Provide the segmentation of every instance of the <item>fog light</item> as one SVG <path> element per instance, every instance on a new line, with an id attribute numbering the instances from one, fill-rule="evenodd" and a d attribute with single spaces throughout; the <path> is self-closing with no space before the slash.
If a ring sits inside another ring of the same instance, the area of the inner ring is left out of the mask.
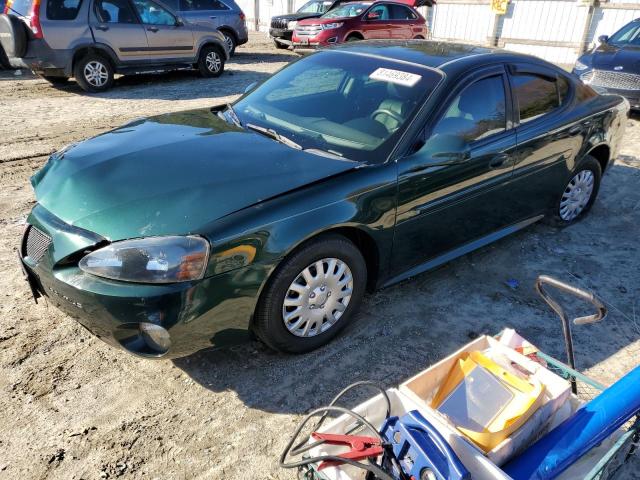
<path id="1" fill-rule="evenodd" d="M 150 323 L 140 323 L 139 328 L 141 337 L 149 348 L 154 351 L 161 354 L 166 353 L 169 349 L 171 344 L 169 332 L 164 328 L 158 325 Z"/>

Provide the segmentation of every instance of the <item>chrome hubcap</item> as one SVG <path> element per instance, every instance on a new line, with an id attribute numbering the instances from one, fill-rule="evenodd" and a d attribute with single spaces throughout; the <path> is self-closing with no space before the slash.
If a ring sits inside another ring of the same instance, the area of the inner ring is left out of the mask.
<path id="1" fill-rule="evenodd" d="M 582 170 L 573 177 L 567 186 L 563 194 L 560 204 L 560 209 L 559 213 L 561 218 L 566 221 L 571 221 L 580 215 L 588 203 L 593 192 L 594 184 L 594 174 L 589 170 Z"/>
<path id="2" fill-rule="evenodd" d="M 104 86 L 107 82 L 108 78 L 108 74 L 107 67 L 102 63 L 98 61 L 91 61 L 86 64 L 84 68 L 84 75 L 87 82 L 93 86 L 98 87 Z"/>
<path id="3" fill-rule="evenodd" d="M 287 329 L 293 334 L 300 337 L 313 337 L 330 329 L 340 319 L 347 307 L 351 298 L 353 290 L 353 279 L 351 271 L 346 263 L 336 258 L 325 258 L 310 265 L 301 272 L 290 285 L 285 297 L 282 310 L 283 320 Z"/>
<path id="4" fill-rule="evenodd" d="M 219 56 L 217 52 L 211 52 L 208 53 L 205 59 L 207 69 L 212 72 L 216 72 L 220 70 L 221 65 L 221 61 Z"/>
<path id="5" fill-rule="evenodd" d="M 234 44 L 233 40 L 230 36 L 226 35 L 225 36 L 225 42 L 228 52 L 231 52 L 233 48 Z"/>

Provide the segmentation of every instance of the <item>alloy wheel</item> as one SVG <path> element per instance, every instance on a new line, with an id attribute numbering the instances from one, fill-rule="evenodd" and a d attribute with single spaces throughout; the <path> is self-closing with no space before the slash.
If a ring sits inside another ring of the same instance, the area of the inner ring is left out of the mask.
<path id="1" fill-rule="evenodd" d="M 580 215 L 590 201 L 594 189 L 595 179 L 593 172 L 589 170 L 582 170 L 575 175 L 568 184 L 562 196 L 560 204 L 559 213 L 562 220 L 567 221 L 572 221 Z"/>
<path id="2" fill-rule="evenodd" d="M 301 272 L 297 276 L 288 288 L 282 307 L 282 317 L 287 330 L 294 335 L 301 337 L 311 337 L 321 334 L 330 328 L 341 318 L 351 299 L 353 291 L 353 277 L 349 266 L 341 260 L 336 258 L 324 258 L 308 266 Z"/>
<path id="3" fill-rule="evenodd" d="M 232 37 L 226 34 L 225 33 L 224 38 L 225 44 L 228 52 L 232 52 L 234 46 L 234 42 Z"/>
<path id="4" fill-rule="evenodd" d="M 217 72 L 220 70 L 222 63 L 219 54 L 215 51 L 210 51 L 206 56 L 205 61 L 207 69 L 211 72 Z"/>
<path id="5" fill-rule="evenodd" d="M 86 64 L 83 71 L 86 81 L 91 85 L 98 88 L 102 87 L 107 83 L 109 76 L 107 68 L 104 64 L 96 60 L 92 60 Z"/>

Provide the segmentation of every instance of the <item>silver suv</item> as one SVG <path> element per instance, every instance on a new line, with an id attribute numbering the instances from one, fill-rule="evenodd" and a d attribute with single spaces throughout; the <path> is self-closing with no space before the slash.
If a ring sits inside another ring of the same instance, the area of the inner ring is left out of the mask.
<path id="1" fill-rule="evenodd" d="M 230 54 L 223 34 L 215 27 L 185 20 L 165 5 L 155 0 L 11 0 L 4 9 L 8 14 L 0 15 L 0 41 L 12 66 L 29 68 L 54 84 L 65 83 L 72 75 L 85 91 L 98 92 L 110 88 L 113 83 L 114 73 L 127 74 L 155 72 L 196 67 L 203 76 L 214 77 L 221 75 Z"/>

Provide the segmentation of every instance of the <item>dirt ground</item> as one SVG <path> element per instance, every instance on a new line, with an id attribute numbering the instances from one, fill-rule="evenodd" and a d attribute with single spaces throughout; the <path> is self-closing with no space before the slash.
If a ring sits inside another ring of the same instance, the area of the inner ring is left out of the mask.
<path id="1" fill-rule="evenodd" d="M 26 215 L 35 202 L 28 178 L 43 164 L 49 154 L 67 144 L 104 131 L 139 116 L 210 105 L 231 100 L 253 81 L 261 80 L 294 58 L 290 53 L 275 50 L 263 36 L 253 35 L 249 46 L 241 46 L 221 79 L 202 79 L 190 72 L 120 79 L 110 92 L 87 96 L 73 83 L 59 91 L 32 76 L 0 71 L 0 293 L 0 479 L 52 478 L 57 479 L 137 478 L 162 479 L 293 479 L 294 473 L 278 469 L 277 458 L 300 415 L 327 402 L 348 383 L 368 378 L 390 388 L 482 333 L 494 333 L 509 325 L 551 354 L 562 358 L 563 346 L 559 321 L 536 295 L 532 286 L 537 274 L 549 274 L 595 291 L 611 309 L 608 319 L 601 324 L 574 328 L 578 366 L 603 383 L 610 383 L 638 364 L 640 356 L 640 243 L 640 120 L 629 119 L 623 153 L 605 176 L 599 198 L 587 220 L 562 231 L 540 224 L 457 260 L 440 269 L 368 296 L 356 321 L 333 343 L 311 354 L 299 356 L 276 355 L 257 342 L 247 342 L 231 349 L 204 352 L 176 361 L 144 361 L 106 346 L 45 302 L 32 303 L 15 258 Z M 640 478 L 640 461 L 629 464 L 619 478 Z M 367 397 L 363 394 L 348 401 L 351 406 Z"/>

